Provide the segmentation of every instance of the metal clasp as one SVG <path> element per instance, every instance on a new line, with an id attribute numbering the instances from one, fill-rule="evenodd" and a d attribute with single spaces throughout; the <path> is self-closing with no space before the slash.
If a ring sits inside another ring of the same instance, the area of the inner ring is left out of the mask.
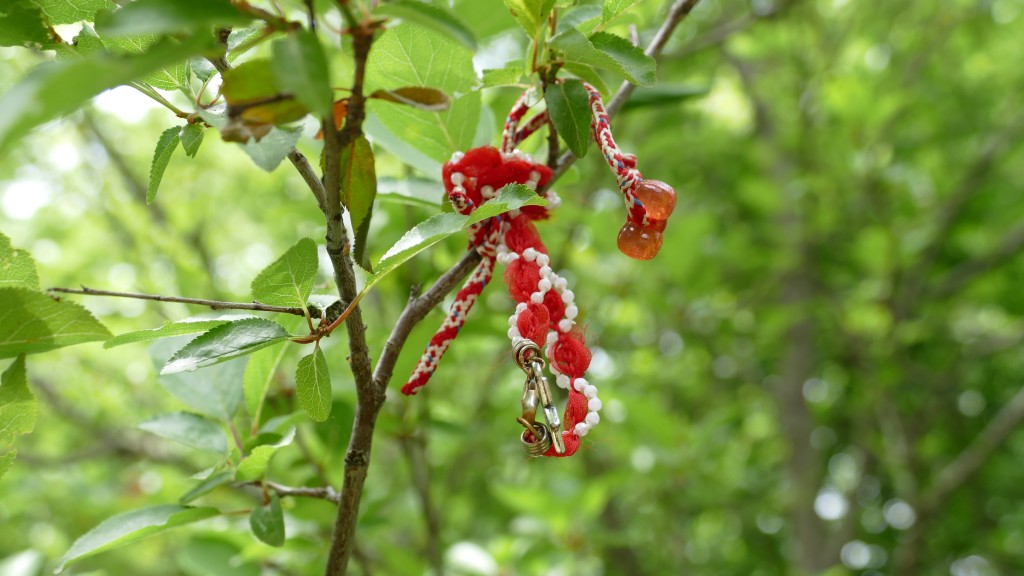
<path id="1" fill-rule="evenodd" d="M 522 397 L 522 416 L 516 420 L 527 429 L 520 437 L 528 454 L 541 456 L 552 445 L 557 454 L 564 454 L 565 448 L 561 432 L 561 420 L 553 402 L 547 380 L 543 373 L 545 364 L 539 353 L 541 349 L 531 340 L 524 340 L 515 345 L 514 354 L 516 363 L 523 369 L 527 376 Z M 538 405 L 543 407 L 546 425 L 535 422 Z M 529 442 L 529 437 L 534 438 L 533 442 Z"/>

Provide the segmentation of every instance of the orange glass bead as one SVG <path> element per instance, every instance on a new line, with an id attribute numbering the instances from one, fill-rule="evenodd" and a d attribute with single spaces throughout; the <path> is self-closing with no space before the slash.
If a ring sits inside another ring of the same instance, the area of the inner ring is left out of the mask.
<path id="1" fill-rule="evenodd" d="M 667 220 L 673 211 L 675 206 L 677 197 L 674 189 L 665 182 L 647 179 L 641 181 L 635 193 L 646 209 L 649 220 Z"/>
<path id="2" fill-rule="evenodd" d="M 650 227 L 643 227 L 634 223 L 627 221 L 620 230 L 617 241 L 618 248 L 624 254 L 631 258 L 639 260 L 649 260 L 655 257 L 661 248 L 663 240 L 663 233 Z"/>

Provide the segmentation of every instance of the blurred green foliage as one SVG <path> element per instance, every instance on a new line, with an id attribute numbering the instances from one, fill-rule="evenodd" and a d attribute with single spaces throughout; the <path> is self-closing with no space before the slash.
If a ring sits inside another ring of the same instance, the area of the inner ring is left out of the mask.
<path id="1" fill-rule="evenodd" d="M 621 148 L 636 154 L 645 175 L 675 184 L 680 199 L 661 254 L 652 263 L 627 260 L 614 246 L 624 213 L 612 178 L 596 153 L 577 163 L 557 186 L 564 205 L 541 229 L 556 268 L 571 280 L 595 355 L 588 378 L 601 389 L 604 420 L 573 459 L 526 459 L 518 444 L 521 377 L 510 357 L 505 329 L 512 303 L 499 280 L 484 294 L 428 389 L 409 399 L 393 390 L 379 421 L 352 574 L 429 574 L 440 560 L 450 574 L 829 574 L 1019 574 L 1024 572 L 1024 435 L 1015 429 L 1024 415 L 1024 272 L 1020 255 L 1024 242 L 1024 162 L 1019 145 L 1024 127 L 1024 0 L 965 0 L 870 3 L 841 0 L 703 0 L 672 38 L 658 64 L 660 78 L 613 122 Z M 111 347 L 88 344 L 28 358 L 29 385 L 41 407 L 34 432 L 17 440 L 18 457 L 0 482 L 0 576 L 49 574 L 77 537 L 117 513 L 188 500 L 226 513 L 83 561 L 67 573 L 207 576 L 322 573 L 335 510 L 327 500 L 281 498 L 287 541 L 277 549 L 276 505 L 256 487 L 227 484 L 220 454 L 197 451 L 137 428 L 160 413 L 202 409 L 167 393 L 157 373 L 187 338 Z M 0 230 L 36 258 L 41 286 L 75 286 L 246 301 L 252 278 L 301 238 L 323 238 L 323 218 L 309 191 L 287 161 L 267 174 L 239 146 L 208 133 L 194 159 L 173 153 L 153 205 L 146 205 L 150 163 L 159 135 L 182 120 L 128 87 L 101 94 L 86 108 L 19 139 L 0 160 Z M 325 423 L 303 417 L 295 392 L 294 365 L 312 349 L 293 345 L 265 350 L 245 385 L 270 388 L 258 423 L 238 414 L 232 431 L 265 451 L 248 474 L 291 486 L 337 486 L 356 402 L 342 332 L 322 342 L 332 379 L 333 405 Z M 430 137 L 426 154 L 386 132 L 400 123 L 371 119 L 369 133 L 381 183 L 367 238 L 373 263 L 413 225 L 440 211 L 439 154 Z M 428 285 L 462 256 L 466 240 L 456 235 L 421 253 L 381 282 L 362 302 L 371 350 L 377 356 L 413 285 Z M 488 76 L 515 84 L 529 48 L 520 24 L 497 0 L 445 1 L 476 36 L 475 68 L 513 70 Z M 560 2 L 561 24 L 649 40 L 664 17 L 664 2 Z M 442 115 L 408 109 L 412 133 L 431 120 L 448 127 L 456 114 L 480 122 L 459 128 L 458 142 L 493 143 L 519 87 L 495 87 L 460 95 L 464 107 Z M 178 304 L 64 296 L 83 304 L 116 335 L 204 313 Z M 47 56 L 21 48 L 0 48 L 0 94 Z M 445 312 L 440 306 L 414 331 L 395 371 L 399 381 L 409 373 Z M 333 83 L 351 77 L 349 47 L 335 44 L 326 52 Z M 313 159 L 319 154 L 314 125 L 306 123 L 297 147 Z M 313 294 L 333 294 L 331 270 L 323 256 Z M 0 16 L 21 18 L 52 3 L 24 0 Z M 317 2 L 328 26 L 341 24 L 329 2 Z M 245 359 L 206 370 L 242 375 Z M 465 28 L 439 19 L 432 29 L 452 29 L 466 45 Z M 270 58 L 267 42 L 244 58 Z M 303 2 L 282 2 L 301 21 Z M 413 22 L 393 28 L 396 47 Z M 76 25 L 60 24 L 55 31 L 72 39 Z M 453 42 L 444 48 L 461 58 L 467 49 Z M 545 155 L 540 136 L 526 150 Z M 304 320 L 288 318 L 286 328 L 302 330 Z"/>

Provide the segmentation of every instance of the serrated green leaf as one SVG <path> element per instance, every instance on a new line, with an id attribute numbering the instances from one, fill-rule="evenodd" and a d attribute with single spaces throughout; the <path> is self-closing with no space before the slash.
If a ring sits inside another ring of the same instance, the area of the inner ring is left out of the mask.
<path id="1" fill-rule="evenodd" d="M 221 514 L 217 509 L 208 507 L 197 508 L 174 505 L 163 505 L 133 511 L 117 515 L 107 519 L 76 540 L 61 560 L 56 570 L 60 574 L 70 563 L 119 547 L 133 543 L 176 527 L 209 518 Z"/>
<path id="2" fill-rule="evenodd" d="M 13 248 L 8 237 L 0 232 L 0 287 L 22 287 L 36 290 L 40 288 L 38 275 L 35 262 L 27 250 Z"/>
<path id="3" fill-rule="evenodd" d="M 642 49 L 634 45 L 625 38 L 605 32 L 599 32 L 591 35 L 589 39 L 593 46 L 608 56 L 619 65 L 626 78 L 635 84 L 642 86 L 651 86 L 657 82 L 657 67 L 654 59 L 646 55 Z"/>
<path id="4" fill-rule="evenodd" d="M 504 86 L 515 86 L 520 85 L 523 81 L 523 74 L 524 70 L 521 64 L 519 64 L 498 69 L 485 69 L 482 73 L 482 87 L 486 88 Z"/>
<path id="5" fill-rule="evenodd" d="M 205 58 L 191 58 L 188 65 L 190 71 L 202 82 L 208 82 L 213 76 L 217 74 L 217 71 L 210 61 Z"/>
<path id="6" fill-rule="evenodd" d="M 234 473 L 231 471 L 220 471 L 202 480 L 187 492 L 179 498 L 179 503 L 183 505 L 188 504 L 202 496 L 211 492 L 215 489 L 234 480 Z"/>
<path id="7" fill-rule="evenodd" d="M 271 458 L 279 449 L 290 444 L 293 440 L 295 435 L 295 428 L 293 427 L 284 435 L 280 437 L 276 442 L 257 446 L 240 462 L 236 472 L 236 480 L 242 482 L 256 480 L 263 477 L 265 474 Z"/>
<path id="8" fill-rule="evenodd" d="M 208 34 L 214 28 L 246 23 L 251 19 L 234 8 L 228 0 L 136 0 L 97 21 L 97 30 L 104 36 L 123 36 L 145 34 L 169 34 L 185 32 L 197 34 Z"/>
<path id="9" fill-rule="evenodd" d="M 268 172 L 275 170 L 294 147 L 301 135 L 301 131 L 281 128 L 275 126 L 260 141 L 252 140 L 242 144 L 242 148 L 258 167 Z"/>
<path id="10" fill-rule="evenodd" d="M 202 143 L 206 128 L 203 124 L 195 123 L 190 123 L 182 127 L 179 134 L 179 138 L 186 155 L 191 158 L 195 157 Z"/>
<path id="11" fill-rule="evenodd" d="M 605 23 L 616 17 L 634 4 L 635 4 L 636 0 L 604 0 L 604 1 L 601 11 L 601 22 Z"/>
<path id="12" fill-rule="evenodd" d="M 272 68 L 278 86 L 282 91 L 290 93 L 309 110 L 319 117 L 326 117 L 331 114 L 334 99 L 329 76 L 327 61 L 320 42 L 314 33 L 300 30 L 272 43 Z"/>
<path id="13" fill-rule="evenodd" d="M 282 343 L 277 345 L 265 348 L 252 354 L 247 365 L 243 380 L 243 390 L 246 407 L 254 428 L 260 426 L 263 405 L 268 389 L 273 381 L 274 375 L 283 357 L 287 347 Z"/>
<path id="14" fill-rule="evenodd" d="M 19 356 L 4 372 L 0 378 L 0 451 L 14 442 L 16 436 L 30 433 L 34 428 L 37 420 L 38 408 L 34 397 L 28 386 L 24 356 Z"/>
<path id="15" fill-rule="evenodd" d="M 579 80 L 567 80 L 562 82 L 548 85 L 545 95 L 549 116 L 554 124 L 557 131 L 577 158 L 583 158 L 589 149 L 592 115 L 589 102 L 589 95 Z"/>
<path id="16" fill-rule="evenodd" d="M 432 87 L 453 96 L 449 110 L 441 112 L 420 110 L 401 105 L 376 100 L 370 101 L 370 106 L 385 127 L 396 136 L 437 161 L 445 162 L 454 151 L 467 149 L 472 146 L 480 114 L 481 103 L 479 93 L 474 91 L 477 80 L 472 63 L 472 52 L 436 33 L 412 26 L 399 26 L 385 32 L 372 48 L 367 73 L 367 81 L 371 89 L 391 90 L 409 86 Z"/>
<path id="17" fill-rule="evenodd" d="M 544 206 L 548 203 L 534 191 L 524 185 L 518 184 L 510 184 L 503 187 L 496 197 L 486 202 L 468 216 L 452 212 L 439 214 L 424 221 L 405 233 L 402 238 L 386 252 L 376 267 L 376 272 L 368 281 L 362 292 L 365 293 L 381 279 L 396 268 L 423 250 L 449 236 L 485 219 L 526 206 Z"/>
<path id="18" fill-rule="evenodd" d="M 219 454 L 226 454 L 228 446 L 224 430 L 213 422 L 201 416 L 187 412 L 175 412 L 152 417 L 140 423 L 137 428 L 194 448 Z"/>
<path id="19" fill-rule="evenodd" d="M 222 421 L 227 421 L 233 418 L 242 403 L 242 381 L 248 358 L 238 358 L 194 372 L 185 372 L 160 376 L 158 380 L 163 388 L 182 402 L 192 411 Z M 157 369 L 161 368 L 173 354 L 188 342 L 189 338 L 186 336 L 159 340 L 150 345 L 149 353 Z"/>
<path id="20" fill-rule="evenodd" d="M 374 10 L 375 14 L 400 18 L 404 21 L 428 28 L 446 35 L 460 43 L 470 50 L 476 50 L 477 46 L 476 38 L 472 31 L 460 18 L 450 11 L 440 6 L 412 0 L 393 0 L 381 4 Z"/>
<path id="21" fill-rule="evenodd" d="M 158 140 L 154 153 L 151 165 L 146 198 L 147 204 L 151 204 L 155 199 L 157 193 L 164 173 L 169 163 L 173 153 L 180 141 L 180 129 L 177 127 L 172 127 L 164 131 Z"/>
<path id="22" fill-rule="evenodd" d="M 267 504 L 253 508 L 250 514 L 250 526 L 253 533 L 260 541 L 272 546 L 279 547 L 283 545 L 286 539 L 284 519 L 279 498 L 276 493 L 270 493 L 270 500 Z"/>
<path id="23" fill-rule="evenodd" d="M 160 36 L 154 34 L 122 37 L 109 37 L 105 36 L 100 40 L 104 48 L 112 54 L 123 55 L 139 55 L 145 53 L 160 40 Z M 161 90 L 175 90 L 188 85 L 188 69 L 187 62 L 183 61 L 172 66 L 165 67 L 144 76 L 141 81 Z M 86 26 L 83 30 L 83 34 L 96 34 Z M 95 41 L 90 41 L 86 48 L 91 49 Z"/>
<path id="24" fill-rule="evenodd" d="M 302 238 L 280 257 L 259 273 L 251 284 L 252 295 L 255 301 L 274 306 L 304 307 L 315 283 L 318 266 L 318 254 L 315 242 L 308 238 Z"/>
<path id="25" fill-rule="evenodd" d="M 611 92 L 607 84 L 598 71 L 594 67 L 576 63 L 567 62 L 563 69 L 571 73 L 578 78 L 590 84 L 598 90 L 605 97 L 610 96 Z"/>
<path id="26" fill-rule="evenodd" d="M 170 358 L 161 371 L 162 375 L 192 370 L 219 363 L 248 354 L 288 338 L 288 332 L 277 323 L 261 318 L 248 318 L 217 326 L 193 340 Z"/>
<path id="27" fill-rule="evenodd" d="M 230 314 L 215 319 L 203 318 L 186 319 L 175 322 L 168 322 L 158 328 L 135 331 L 118 335 L 104 342 L 104 348 L 111 348 L 131 343 L 151 341 L 156 339 L 205 332 L 212 328 L 231 321 L 244 318 L 249 316 L 235 314 Z"/>
<path id="28" fill-rule="evenodd" d="M 46 16 L 48 21 L 51 25 L 68 24 L 84 21 L 91 21 L 98 11 L 112 9 L 116 5 L 110 0 L 32 0 L 33 4 L 37 5 Z"/>
<path id="29" fill-rule="evenodd" d="M 0 140 L 0 153 L 34 127 L 75 110 L 92 97 L 109 88 L 135 80 L 159 69 L 184 61 L 210 47 L 214 39 L 205 37 L 190 38 L 180 43 L 165 41 L 151 47 L 146 54 L 135 56 L 116 56 L 97 54 L 43 64 L 31 71 L 0 99 Z"/>
<path id="30" fill-rule="evenodd" d="M 32 354 L 81 343 L 104 340 L 111 336 L 108 330 L 86 310 L 76 303 L 68 301 L 57 301 L 42 293 L 23 288 L 9 288 L 0 288 L 0 358 L 9 358 L 24 354 Z"/>
<path id="31" fill-rule="evenodd" d="M 312 420 L 319 422 L 325 421 L 330 415 L 332 403 L 332 394 L 329 369 L 326 359 L 320 347 L 316 346 L 313 353 L 300 359 L 296 369 L 296 396 L 301 407 Z"/>
<path id="32" fill-rule="evenodd" d="M 548 16 L 555 3 L 555 0 L 504 0 L 505 5 L 509 9 L 513 16 L 531 39 L 536 38 L 540 30 L 546 25 Z"/>
<path id="33" fill-rule="evenodd" d="M 355 235 L 354 257 L 357 263 L 366 270 L 370 271 L 366 242 L 373 206 L 377 191 L 377 185 L 374 156 L 369 141 L 361 135 L 342 151 L 341 158 L 342 175 L 341 190 L 344 204 L 348 208 L 352 225 Z"/>
<path id="34" fill-rule="evenodd" d="M 9 0 L 4 6 L 0 6 L 0 46 L 14 46 L 43 45 L 50 42 L 45 16 L 39 8 L 26 0 Z"/>

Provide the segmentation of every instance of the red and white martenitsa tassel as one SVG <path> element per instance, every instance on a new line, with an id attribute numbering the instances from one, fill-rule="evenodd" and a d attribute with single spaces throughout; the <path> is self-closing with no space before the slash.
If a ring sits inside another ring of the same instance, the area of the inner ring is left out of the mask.
<path id="1" fill-rule="evenodd" d="M 505 277 L 516 308 L 509 321 L 508 335 L 517 351 L 526 340 L 533 343 L 550 360 L 549 367 L 558 386 L 569 391 L 561 440 L 543 454 L 549 456 L 569 456 L 576 452 L 584 436 L 599 423 L 602 405 L 597 388 L 584 378 L 592 356 L 576 323 L 579 313 L 574 293 L 568 289 L 566 280 L 552 270 L 548 253 L 532 221 L 547 219 L 549 210 L 561 203 L 555 192 L 546 190 L 553 171 L 515 148 L 519 143 L 548 122 L 546 111 L 536 115 L 519 127 L 529 108 L 525 92 L 513 107 L 505 123 L 500 150 L 487 146 L 456 154 L 443 166 L 442 177 L 450 202 L 457 212 L 467 215 L 496 194 L 505 184 L 518 183 L 540 191 L 548 199 L 548 207 L 527 207 L 476 223 L 469 229 L 470 248 L 479 252 L 483 259 L 457 295 L 444 324 L 432 338 L 414 372 L 401 391 L 411 395 L 428 382 L 440 360 L 463 325 L 472 306 L 493 275 L 495 263 L 506 265 Z M 632 155 L 623 154 L 616 145 L 598 91 L 588 84 L 584 84 L 590 95 L 592 133 L 623 194 L 628 212 L 627 221 L 619 235 L 619 250 L 636 259 L 651 259 L 660 249 L 665 222 L 675 203 L 675 193 L 667 184 L 642 178 Z M 529 430 L 523 434 L 524 443 L 532 441 Z"/>

